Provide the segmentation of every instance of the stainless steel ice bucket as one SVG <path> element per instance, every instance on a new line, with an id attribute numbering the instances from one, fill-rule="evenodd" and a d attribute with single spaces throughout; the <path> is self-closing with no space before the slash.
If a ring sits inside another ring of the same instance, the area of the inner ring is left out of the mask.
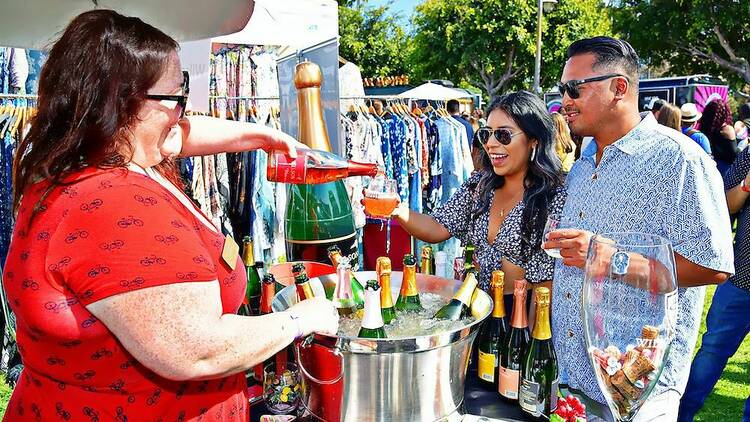
<path id="1" fill-rule="evenodd" d="M 462 328 L 434 335 L 402 339 L 359 339 L 315 334 L 297 344 L 297 358 L 305 383 L 303 402 L 307 412 L 324 421 L 439 421 L 457 415 L 464 398 L 464 384 L 470 351 L 481 322 L 490 314 L 492 305 L 489 295 L 478 288 L 472 304 L 472 312 L 477 320 Z M 430 292 L 450 299 L 460 285 L 459 281 L 417 274 L 417 284 L 420 292 Z M 274 311 L 284 310 L 297 300 L 293 285 L 279 292 L 274 299 Z M 316 295 L 335 287 L 335 274 L 310 280 Z M 397 296 L 402 280 L 402 272 L 392 272 L 392 293 Z M 376 278 L 375 272 L 357 272 L 355 277 L 362 282 Z"/>

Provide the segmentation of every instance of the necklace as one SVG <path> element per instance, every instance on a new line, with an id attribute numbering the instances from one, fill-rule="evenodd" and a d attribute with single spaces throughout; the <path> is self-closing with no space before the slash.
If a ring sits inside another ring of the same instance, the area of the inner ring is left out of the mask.
<path id="1" fill-rule="evenodd" d="M 523 196 L 524 191 L 522 190 L 519 195 L 519 193 L 518 193 L 512 197 L 510 208 L 509 207 L 508 213 L 517 205 L 519 196 Z M 499 215 L 502 220 L 506 215 L 506 213 L 505 206 L 501 206 L 499 211 Z"/>

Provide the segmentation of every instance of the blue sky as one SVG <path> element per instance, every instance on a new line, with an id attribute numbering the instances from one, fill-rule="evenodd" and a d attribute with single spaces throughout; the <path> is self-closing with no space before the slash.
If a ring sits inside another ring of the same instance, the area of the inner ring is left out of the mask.
<path id="1" fill-rule="evenodd" d="M 371 6 L 380 6 L 387 5 L 391 2 L 390 8 L 391 13 L 400 13 L 403 19 L 405 19 L 405 23 L 408 22 L 416 6 L 424 0 L 370 0 L 366 3 Z"/>

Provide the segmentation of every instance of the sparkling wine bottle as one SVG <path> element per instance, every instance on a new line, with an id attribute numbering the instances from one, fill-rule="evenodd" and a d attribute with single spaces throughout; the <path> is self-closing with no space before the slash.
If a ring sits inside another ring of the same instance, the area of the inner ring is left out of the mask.
<path id="1" fill-rule="evenodd" d="M 437 319 L 450 320 L 455 321 L 466 317 L 471 314 L 470 307 L 471 300 L 477 285 L 476 272 L 471 268 L 466 271 L 463 283 L 450 302 L 437 311 L 433 318 Z"/>
<path id="2" fill-rule="evenodd" d="M 358 336 L 365 338 L 386 338 L 383 319 L 381 314 L 380 293 L 380 287 L 375 279 L 367 282 L 365 289 L 365 304 L 364 315 Z"/>
<path id="3" fill-rule="evenodd" d="M 337 281 L 334 292 L 333 299 L 334 304 L 336 307 L 340 316 L 350 315 L 357 312 L 357 305 L 355 302 L 352 287 L 351 273 L 348 259 L 343 257 L 338 260 L 337 271 Z"/>
<path id="4" fill-rule="evenodd" d="M 416 258 L 410 254 L 404 255 L 403 264 L 404 262 L 403 272 L 403 276 L 401 288 L 395 306 L 398 311 L 420 312 L 423 309 L 420 301 L 418 289 L 416 283 Z"/>
<path id="5" fill-rule="evenodd" d="M 522 409 L 531 416 L 540 420 L 547 420 L 557 407 L 558 381 L 558 373 L 557 360 L 551 338 L 550 319 L 550 290 L 545 287 L 541 287 L 536 290 L 536 317 L 531 342 L 525 355 L 521 378 L 521 385 L 519 395 L 519 402 Z"/>
<path id="6" fill-rule="evenodd" d="M 475 246 L 469 242 L 464 249 L 464 271 L 468 270 L 469 268 L 473 268 L 477 270 L 479 269 L 475 260 Z"/>
<path id="7" fill-rule="evenodd" d="M 259 311 L 261 316 L 272 313 L 272 304 L 275 293 L 275 279 L 273 275 L 269 273 L 263 275 L 263 278 L 261 284 L 260 307 Z M 280 361 L 286 362 L 287 359 L 281 358 L 286 353 L 286 349 L 282 349 L 273 357 L 266 359 L 263 363 L 259 364 L 254 367 L 254 376 L 257 381 L 262 383 L 263 379 L 263 368 L 276 360 L 277 366 Z"/>
<path id="8" fill-rule="evenodd" d="M 261 281 L 254 257 L 253 246 L 252 239 L 248 236 L 244 236 L 243 242 L 242 260 L 245 266 L 246 270 L 247 281 L 246 294 L 242 304 L 237 314 L 246 315 L 257 315 L 259 310 L 261 289 Z"/>
<path id="9" fill-rule="evenodd" d="M 494 304 L 492 314 L 483 325 L 479 340 L 478 353 L 478 377 L 483 385 L 496 391 L 498 387 L 498 371 L 500 356 L 500 349 L 509 332 L 509 326 L 505 310 L 504 299 L 504 273 L 500 270 L 495 270 L 492 274 L 492 278 L 490 286 Z"/>
<path id="10" fill-rule="evenodd" d="M 378 276 L 378 280 L 381 287 L 380 292 L 380 297 L 381 313 L 385 324 L 390 324 L 396 316 L 391 290 L 391 279 L 392 267 L 390 258 L 386 257 L 378 257 L 376 265 L 376 272 Z"/>
<path id="11" fill-rule="evenodd" d="M 297 157 L 293 159 L 281 152 L 272 152 L 269 156 L 267 167 L 267 180 L 274 182 L 297 184 L 319 184 L 331 182 L 353 176 L 374 176 L 380 171 L 377 164 L 361 163 L 345 159 L 329 152 L 311 149 L 297 150 Z"/>
<path id="12" fill-rule="evenodd" d="M 511 330 L 503 344 L 500 353 L 499 380 L 498 390 L 502 397 L 514 401 L 518 401 L 518 394 L 520 379 L 520 372 L 525 354 L 529 341 L 529 335 L 526 308 L 526 280 L 520 279 L 515 281 L 514 286 L 514 302 L 511 323 Z"/>
<path id="13" fill-rule="evenodd" d="M 358 260 L 356 232 L 349 196 L 342 180 L 319 184 L 288 184 L 288 197 L 285 220 L 285 230 L 287 261 L 306 261 L 327 262 L 327 248 L 332 245 L 338 245 L 343 255 L 351 259 L 350 264 L 354 268 L 358 268 Z M 294 80 L 297 92 L 299 119 L 297 139 L 312 149 L 331 152 L 330 142 L 323 118 L 320 95 L 322 73 L 319 66 L 311 62 L 304 62 L 297 65 Z"/>
<path id="14" fill-rule="evenodd" d="M 295 281 L 298 302 L 304 300 L 314 297 L 314 295 L 303 263 L 297 263 L 292 266 L 292 271 Z"/>
<path id="15" fill-rule="evenodd" d="M 327 248 L 328 257 L 334 267 L 337 269 L 342 259 L 347 259 L 349 267 L 349 271 L 354 302 L 358 309 L 362 309 L 364 306 L 364 288 L 362 285 L 354 275 L 351 270 L 351 264 L 350 259 L 342 256 L 340 248 L 336 245 L 334 245 Z"/>
<path id="16" fill-rule="evenodd" d="M 423 274 L 431 275 L 435 275 L 434 261 L 433 254 L 433 250 L 431 246 L 427 245 L 423 246 L 421 255 L 420 272 Z"/>

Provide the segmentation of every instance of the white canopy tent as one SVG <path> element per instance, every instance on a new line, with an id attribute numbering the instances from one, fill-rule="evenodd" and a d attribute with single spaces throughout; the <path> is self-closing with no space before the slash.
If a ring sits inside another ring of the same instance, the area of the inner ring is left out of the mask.
<path id="1" fill-rule="evenodd" d="M 445 87 L 441 85 L 429 82 L 428 82 L 406 91 L 398 95 L 398 97 L 408 99 L 416 99 L 427 100 L 444 101 L 461 98 L 472 98 L 471 94 L 461 90 Z"/>
<path id="2" fill-rule="evenodd" d="M 295 50 L 307 47 L 338 37 L 338 3 L 333 0 L 256 0 L 255 10 L 250 20 L 244 28 L 237 33 L 212 38 L 212 42 L 219 43 L 285 46 Z"/>
<path id="3" fill-rule="evenodd" d="M 135 16 L 158 28 L 179 41 L 187 41 L 210 38 L 215 36 L 234 33 L 245 27 L 253 11 L 254 0 L 223 0 L 215 2 L 199 0 L 3 0 L 0 9 L 0 45 L 5 46 L 43 50 L 49 48 L 72 19 L 85 11 L 96 9 L 111 9 L 128 16 Z"/>

